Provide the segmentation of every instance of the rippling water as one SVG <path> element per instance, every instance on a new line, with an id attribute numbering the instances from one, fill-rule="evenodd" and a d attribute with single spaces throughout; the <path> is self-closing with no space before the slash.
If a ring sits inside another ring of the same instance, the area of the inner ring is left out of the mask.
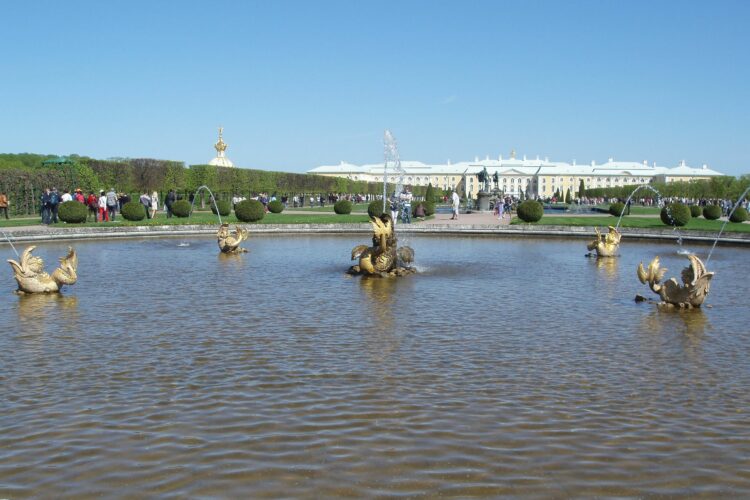
<path id="1" fill-rule="evenodd" d="M 651 294 L 636 278 L 635 266 L 659 254 L 672 277 L 687 263 L 674 244 L 624 242 L 620 259 L 598 261 L 586 258 L 582 240 L 411 237 L 420 273 L 399 279 L 363 279 L 345 275 L 350 248 L 369 239 L 358 235 L 342 237 L 252 237 L 245 256 L 221 256 L 213 239 L 170 239 L 77 243 L 80 282 L 59 296 L 16 297 L 9 265 L 0 271 L 0 498 L 126 496 L 230 497 L 523 496 L 750 496 L 750 359 L 748 250 L 718 247 L 710 263 L 716 275 L 705 310 L 673 313 L 632 301 L 636 293 Z M 35 251 L 51 266 L 67 250 L 64 244 L 44 244 Z"/>

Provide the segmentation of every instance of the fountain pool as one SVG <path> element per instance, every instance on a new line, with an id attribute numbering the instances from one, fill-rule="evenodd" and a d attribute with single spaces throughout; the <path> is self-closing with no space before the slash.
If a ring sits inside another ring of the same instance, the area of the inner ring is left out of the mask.
<path id="1" fill-rule="evenodd" d="M 340 236 L 251 236 L 247 255 L 217 255 L 215 237 L 178 239 L 76 242 L 79 281 L 60 295 L 15 296 L 10 266 L 0 267 L 0 497 L 181 496 L 271 497 L 478 496 L 750 496 L 748 413 L 750 406 L 750 344 L 746 248 L 721 247 L 710 262 L 716 277 L 703 310 L 672 312 L 632 301 L 644 288 L 635 275 L 636 265 L 658 254 L 672 277 L 687 263 L 674 244 L 623 241 L 618 259 L 585 259 L 580 240 L 411 236 L 420 274 L 390 280 L 346 276 L 350 249 L 361 242 L 362 234 Z M 51 263 L 66 251 L 68 243 L 40 244 L 35 253 Z M 695 247 L 702 258 L 711 247 Z"/>

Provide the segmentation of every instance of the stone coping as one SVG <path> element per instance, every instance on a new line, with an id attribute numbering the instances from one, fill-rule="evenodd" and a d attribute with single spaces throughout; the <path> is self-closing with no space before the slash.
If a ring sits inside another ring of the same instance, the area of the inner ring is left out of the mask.
<path id="1" fill-rule="evenodd" d="M 0 245 L 9 245 L 6 236 L 14 243 L 24 243 L 49 241 L 154 237 L 196 235 L 208 236 L 215 235 L 219 225 L 110 226 L 89 227 L 40 226 L 24 226 L 0 229 Z M 397 225 L 397 234 L 455 236 L 477 235 L 503 237 L 545 236 L 590 239 L 594 238 L 594 227 L 583 226 L 524 225 L 438 224 L 425 225 L 415 224 L 409 226 Z M 251 235 L 320 234 L 369 234 L 372 226 L 366 224 L 241 224 Z M 716 239 L 717 233 L 700 231 L 683 231 L 679 233 L 671 229 L 620 228 L 623 237 L 654 240 L 676 240 L 681 236 L 683 241 L 712 242 Z M 725 233 L 719 241 L 726 244 L 750 245 L 750 233 Z"/>

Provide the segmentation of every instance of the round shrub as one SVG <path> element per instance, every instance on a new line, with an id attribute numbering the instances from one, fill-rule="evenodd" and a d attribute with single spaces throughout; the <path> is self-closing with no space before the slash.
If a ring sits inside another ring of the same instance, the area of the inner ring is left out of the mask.
<path id="1" fill-rule="evenodd" d="M 609 213 L 614 216 L 619 217 L 622 215 L 625 209 L 625 204 L 621 202 L 616 202 L 609 205 Z"/>
<path id="2" fill-rule="evenodd" d="M 703 215 L 705 219 L 710 220 L 716 220 L 720 218 L 722 214 L 722 208 L 717 205 L 707 205 L 703 210 Z"/>
<path id="3" fill-rule="evenodd" d="M 696 205 L 690 205 L 689 210 L 690 208 L 691 217 L 694 218 L 700 217 L 702 214 L 702 209 L 700 206 Z"/>
<path id="4" fill-rule="evenodd" d="M 541 204 L 534 200 L 527 200 L 518 205 L 517 212 L 518 217 L 525 222 L 537 222 L 543 217 L 543 208 Z"/>
<path id="5" fill-rule="evenodd" d="M 86 222 L 88 212 L 88 208 L 83 204 L 74 200 L 61 203 L 58 208 L 58 216 L 61 221 L 68 223 L 82 223 Z"/>
<path id="6" fill-rule="evenodd" d="M 238 203 L 235 207 L 235 214 L 238 219 L 243 222 L 256 222 L 262 220 L 265 214 L 265 210 L 263 205 L 259 200 L 245 200 Z"/>
<path id="7" fill-rule="evenodd" d="M 367 213 L 371 217 L 380 217 L 383 213 L 383 204 L 382 200 L 376 200 L 372 202 L 368 205 Z"/>
<path id="8" fill-rule="evenodd" d="M 691 213 L 689 208 L 685 205 L 681 203 L 673 203 L 661 209 L 660 217 L 663 223 L 667 225 L 680 227 L 685 225 L 691 220 Z"/>
<path id="9" fill-rule="evenodd" d="M 352 203 L 347 200 L 340 200 L 334 204 L 334 212 L 339 215 L 346 215 L 351 213 L 352 209 Z"/>
<path id="10" fill-rule="evenodd" d="M 282 202 L 278 200 L 273 200 L 268 203 L 268 210 L 272 213 L 280 213 L 284 210 L 284 206 Z"/>
<path id="11" fill-rule="evenodd" d="M 425 214 L 425 216 L 429 216 L 434 215 L 435 211 L 435 206 L 434 202 L 430 201 L 425 201 L 420 203 L 424 206 Z"/>
<path id="12" fill-rule="evenodd" d="M 736 223 L 740 223 L 748 220 L 748 212 L 745 208 L 741 207 L 737 207 L 731 215 L 732 216 L 728 219 L 732 222 Z"/>
<path id="13" fill-rule="evenodd" d="M 178 200 L 173 203 L 171 207 L 173 215 L 180 218 L 184 218 L 189 216 L 191 211 L 191 204 L 186 200 Z"/>
<path id="14" fill-rule="evenodd" d="M 217 200 L 215 204 L 213 203 L 209 203 L 210 205 L 211 211 L 213 214 L 217 214 L 217 207 L 218 209 L 218 215 L 225 216 L 230 215 L 232 206 L 230 201 L 226 200 Z"/>
<path id="15" fill-rule="evenodd" d="M 146 216 L 146 210 L 144 206 L 139 202 L 133 201 L 124 204 L 121 211 L 121 215 L 128 221 L 138 221 L 143 220 Z"/>

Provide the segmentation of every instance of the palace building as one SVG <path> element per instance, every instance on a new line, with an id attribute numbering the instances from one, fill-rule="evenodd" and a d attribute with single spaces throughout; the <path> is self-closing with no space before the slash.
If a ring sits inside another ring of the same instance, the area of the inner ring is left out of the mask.
<path id="1" fill-rule="evenodd" d="M 549 198 L 558 190 L 563 194 L 569 189 L 576 198 L 581 179 L 586 189 L 648 184 L 655 182 L 676 182 L 709 179 L 722 174 L 704 165 L 700 168 L 690 167 L 683 160 L 676 167 L 665 167 L 645 162 L 617 161 L 610 157 L 606 163 L 582 164 L 550 161 L 546 158 L 527 159 L 526 155 L 519 159 L 513 151 L 509 158 L 483 159 L 475 158 L 475 162 L 466 162 L 439 164 L 427 164 L 417 161 L 401 161 L 401 166 L 405 173 L 403 177 L 404 185 L 425 186 L 431 183 L 435 187 L 447 190 L 455 188 L 461 195 L 475 197 L 482 187 L 478 175 L 486 169 L 490 177 L 492 186 L 507 195 L 535 198 Z M 356 181 L 383 182 L 383 163 L 360 165 L 342 162 L 338 165 L 317 167 L 306 173 L 327 176 L 343 177 Z M 392 184 L 398 181 L 397 175 L 389 170 L 387 182 Z"/>

